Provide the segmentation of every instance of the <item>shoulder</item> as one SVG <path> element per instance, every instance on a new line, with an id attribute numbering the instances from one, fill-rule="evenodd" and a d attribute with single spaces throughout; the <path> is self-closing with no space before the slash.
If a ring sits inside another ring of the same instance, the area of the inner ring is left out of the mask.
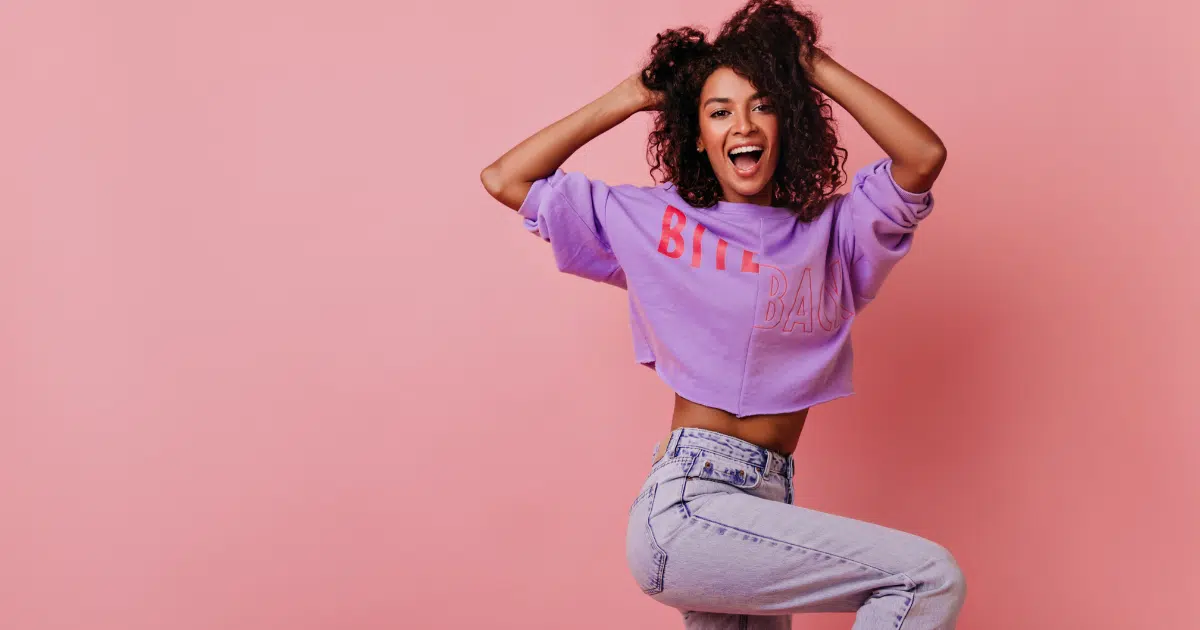
<path id="1" fill-rule="evenodd" d="M 649 185 L 625 184 L 614 185 L 610 187 L 610 205 L 618 207 L 628 213 L 638 213 L 655 210 L 660 213 L 664 207 L 670 205 L 678 207 L 682 207 L 687 205 L 677 193 L 673 184 L 667 183 Z"/>

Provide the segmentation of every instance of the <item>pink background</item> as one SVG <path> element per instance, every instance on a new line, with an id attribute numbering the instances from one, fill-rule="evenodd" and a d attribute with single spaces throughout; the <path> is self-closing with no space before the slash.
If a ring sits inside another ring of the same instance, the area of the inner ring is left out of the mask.
<path id="1" fill-rule="evenodd" d="M 8 0 L 0 6 L 0 626 L 8 630 L 420 628 L 678 628 L 677 614 L 641 595 L 623 565 L 624 518 L 656 442 L 667 430 L 671 395 L 649 370 L 634 365 L 621 291 L 556 273 L 548 249 L 479 186 L 478 171 L 518 140 L 591 100 L 635 70 L 659 29 L 693 22 L 714 28 L 740 4 L 731 1 L 481 2 L 173 2 Z M 913 109 L 945 139 L 951 158 L 936 188 L 939 206 L 879 300 L 857 324 L 856 395 L 815 409 L 797 453 L 798 503 L 919 533 L 951 548 L 967 572 L 969 592 L 961 629 L 1200 628 L 1200 428 L 1196 379 L 1200 215 L 1196 3 L 877 0 L 820 3 L 833 56 Z M 566 165 L 608 182 L 649 182 L 643 154 L 648 117 L 642 114 L 586 147 Z M 882 154 L 843 112 L 851 171 Z M 849 628 L 849 614 L 798 617 L 797 628 Z"/>

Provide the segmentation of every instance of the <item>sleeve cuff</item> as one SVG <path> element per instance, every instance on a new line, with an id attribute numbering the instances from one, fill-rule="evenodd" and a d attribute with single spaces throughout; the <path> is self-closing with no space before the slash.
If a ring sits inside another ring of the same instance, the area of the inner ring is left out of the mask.
<path id="1" fill-rule="evenodd" d="M 547 177 L 534 181 L 518 212 L 526 221 L 528 225 L 537 221 L 539 208 L 543 205 L 543 200 L 548 196 L 554 194 L 554 185 L 566 175 L 562 169 L 557 169 L 554 173 Z"/>
<path id="2" fill-rule="evenodd" d="M 892 171 L 893 161 L 889 159 L 885 161 L 884 167 L 891 184 L 894 188 L 901 199 L 907 203 L 921 205 L 927 205 L 931 203 L 932 199 L 932 190 L 921 193 L 915 193 L 902 188 L 895 180 Z"/>

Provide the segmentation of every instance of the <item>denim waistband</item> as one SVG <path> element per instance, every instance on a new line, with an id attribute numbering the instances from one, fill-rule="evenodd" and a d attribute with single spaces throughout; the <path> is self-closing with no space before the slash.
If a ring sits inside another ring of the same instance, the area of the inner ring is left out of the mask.
<path id="1" fill-rule="evenodd" d="M 731 436 L 710 430 L 694 428 L 680 428 L 672 431 L 665 450 L 667 457 L 677 456 L 680 448 L 695 448 L 718 454 L 746 464 L 768 474 L 780 474 L 790 478 L 794 471 L 794 461 L 791 455 L 784 455 Z"/>

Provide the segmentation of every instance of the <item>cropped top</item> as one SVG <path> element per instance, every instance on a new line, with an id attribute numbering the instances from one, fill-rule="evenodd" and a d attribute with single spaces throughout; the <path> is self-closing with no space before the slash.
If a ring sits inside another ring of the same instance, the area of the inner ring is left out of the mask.
<path id="1" fill-rule="evenodd" d="M 917 224 L 932 211 L 932 193 L 915 194 L 901 188 L 892 177 L 890 159 L 882 159 L 858 170 L 848 191 L 832 197 L 819 217 L 806 224 L 786 208 L 720 201 L 712 208 L 694 208 L 684 201 L 670 182 L 654 186 L 612 185 L 561 169 L 534 183 L 518 211 L 527 230 L 549 242 L 559 271 L 626 289 L 635 356 L 683 398 L 741 416 L 795 411 L 853 393 L 851 325 L 857 313 L 875 298 L 891 269 L 910 249 Z"/>

